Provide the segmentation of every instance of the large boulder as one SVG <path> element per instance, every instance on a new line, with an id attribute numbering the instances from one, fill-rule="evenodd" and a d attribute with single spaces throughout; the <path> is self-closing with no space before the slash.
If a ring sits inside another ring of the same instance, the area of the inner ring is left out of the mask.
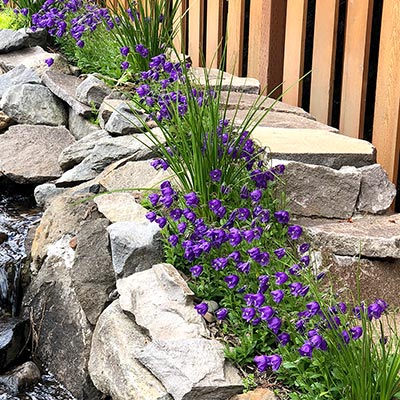
<path id="1" fill-rule="evenodd" d="M 27 83 L 9 87 L 4 94 L 0 103 L 0 107 L 12 118 L 17 122 L 21 124 L 30 124 L 41 125 L 58 126 L 67 124 L 67 112 L 61 100 L 55 96 L 44 86 L 36 84 Z"/>
<path id="2" fill-rule="evenodd" d="M 0 76 L 0 100 L 6 91 L 6 90 L 12 86 L 28 83 L 40 84 L 41 80 L 38 74 L 33 70 L 22 65 L 18 65 L 17 67 L 6 73 Z"/>
<path id="3" fill-rule="evenodd" d="M 111 89 L 101 80 L 97 78 L 93 75 L 88 75 L 86 79 L 76 88 L 76 96 L 79 101 L 87 105 L 92 106 L 99 108 L 105 97 L 111 93 Z"/>
<path id="4" fill-rule="evenodd" d="M 81 305 L 73 283 L 71 271 L 74 261 L 74 251 L 70 245 L 71 235 L 66 235 L 48 247 L 47 257 L 36 277 L 28 288 L 23 300 L 24 314 L 32 316 L 35 341 L 36 355 L 43 363 L 70 392 L 79 399 L 95 400 L 101 398 L 90 379 L 87 368 L 89 358 L 92 329 Z"/>
<path id="5" fill-rule="evenodd" d="M 34 125 L 16 125 L 10 127 L 7 132 L 1 135 L 0 146 L 0 172 L 7 177 L 17 183 L 24 184 L 39 184 L 60 177 L 62 172 L 58 164 L 58 158 L 63 149 L 72 144 L 75 140 L 66 128 L 62 127 L 57 127 Z"/>
<path id="6" fill-rule="evenodd" d="M 0 29 L 0 53 L 7 53 L 11 51 L 20 49 L 27 46 L 27 41 L 29 37 L 25 32 L 17 31 L 9 29 Z"/>

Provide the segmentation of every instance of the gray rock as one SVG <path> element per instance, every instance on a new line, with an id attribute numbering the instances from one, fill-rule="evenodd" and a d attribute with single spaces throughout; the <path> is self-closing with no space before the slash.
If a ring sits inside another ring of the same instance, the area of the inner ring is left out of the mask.
<path id="1" fill-rule="evenodd" d="M 384 213 L 391 205 L 396 195 L 396 187 L 393 183 L 389 181 L 387 173 L 384 170 L 381 165 L 377 164 L 364 167 L 359 169 L 362 175 L 361 182 L 361 187 L 357 206 L 357 210 L 361 212 L 367 212 L 375 214 Z"/>
<path id="2" fill-rule="evenodd" d="M 355 167 L 342 167 L 339 171 L 323 166 L 288 161 L 286 164 L 285 172 L 282 176 L 283 186 L 289 202 L 289 208 L 293 214 L 308 216 L 317 216 L 329 218 L 350 218 L 355 210 L 356 203 L 360 189 L 361 179 L 361 174 Z"/>
<path id="3" fill-rule="evenodd" d="M 80 115 L 88 117 L 92 114 L 92 108 L 78 101 L 75 95 L 77 87 L 83 82 L 80 79 L 74 76 L 64 74 L 57 72 L 49 71 L 42 75 L 42 80 L 45 85 L 58 97 L 65 101 L 74 111 Z"/>
<path id="4" fill-rule="evenodd" d="M 92 325 L 96 324 L 98 318 L 108 302 L 109 295 L 115 288 L 115 277 L 111 259 L 109 238 L 106 229 L 109 223 L 105 218 L 85 221 L 76 237 L 77 245 L 75 253 L 75 257 L 71 269 L 72 285 L 81 306 L 88 320 Z"/>
<path id="5" fill-rule="evenodd" d="M 19 31 L 28 35 L 27 43 L 27 47 L 33 47 L 38 46 L 45 47 L 47 43 L 48 35 L 47 30 L 45 29 L 40 28 L 33 31 L 31 28 L 21 28 Z"/>
<path id="6" fill-rule="evenodd" d="M 319 219 L 301 219 L 297 222 L 304 227 L 309 235 L 314 247 L 319 248 L 325 248 L 334 254 L 346 256 L 358 256 L 374 258 L 400 258 L 400 213 L 395 215 L 385 216 L 370 215 L 354 217 L 349 222 Z"/>
<path id="7" fill-rule="evenodd" d="M 111 138 L 107 131 L 101 130 L 97 130 L 88 134 L 79 140 L 73 143 L 69 146 L 65 148 L 62 152 L 59 157 L 59 162 L 60 166 L 64 171 L 69 169 L 73 167 L 78 164 L 91 154 L 93 150 L 100 140 L 104 138 Z"/>
<path id="8" fill-rule="evenodd" d="M 67 113 L 62 101 L 55 96 L 44 86 L 36 84 L 21 84 L 9 88 L 4 94 L 0 103 L 0 107 L 13 119 L 20 124 L 28 124 L 41 125 L 58 126 L 67 124 Z"/>
<path id="9" fill-rule="evenodd" d="M 35 46 L 16 51 L 6 54 L 0 54 L 0 63 L 6 66 L 10 70 L 21 64 L 36 71 L 40 77 L 47 71 L 57 71 L 66 74 L 70 74 L 70 70 L 67 61 L 59 54 L 47 52 L 38 46 Z M 49 58 L 53 58 L 55 63 L 49 68 L 44 61 Z"/>
<path id="10" fill-rule="evenodd" d="M 77 140 L 81 139 L 91 133 L 99 130 L 99 126 L 89 121 L 77 113 L 71 108 L 69 108 L 68 123 L 68 127 L 71 133 Z"/>
<path id="11" fill-rule="evenodd" d="M 0 29 L 0 53 L 6 53 L 10 52 L 14 50 L 18 50 L 24 47 L 27 47 L 27 41 L 29 37 L 25 32 L 11 30 L 9 29 Z"/>
<path id="12" fill-rule="evenodd" d="M 71 270 L 74 258 L 74 251 L 70 246 L 71 235 L 67 235 L 48 247 L 47 258 L 36 277 L 28 288 L 23 300 L 24 315 L 32 315 L 34 327 L 37 335 L 37 357 L 76 398 L 90 400 L 101 399 L 100 395 L 94 387 L 90 379 L 87 368 L 89 357 L 92 332 L 91 327 L 81 306 L 72 282 Z"/>
<path id="13" fill-rule="evenodd" d="M 33 83 L 40 84 L 41 80 L 38 74 L 34 70 L 27 68 L 23 65 L 20 65 L 8 72 L 0 76 L 0 99 L 9 87 L 14 86 L 20 84 L 29 83 Z"/>
<path id="14" fill-rule="evenodd" d="M 106 124 L 114 111 L 115 111 L 120 104 L 124 103 L 124 99 L 117 99 L 109 98 L 109 96 L 107 96 L 102 103 L 99 109 L 98 116 L 100 128 L 104 129 Z"/>
<path id="15" fill-rule="evenodd" d="M 181 339 L 154 340 L 143 349 L 138 356 L 139 361 L 158 378 L 175 400 L 225 400 L 243 391 L 242 381 L 237 371 L 224 357 L 224 346 L 218 341 L 201 338 Z"/>
<path id="16" fill-rule="evenodd" d="M 157 224 L 148 222 L 142 223 L 141 222 L 118 222 L 111 225 L 107 228 L 110 236 L 112 258 L 115 274 L 117 278 L 126 277 L 134 273 L 145 270 L 162 261 L 163 257 L 162 243 L 158 233 L 160 229 Z"/>
<path id="17" fill-rule="evenodd" d="M 120 295 L 120 303 L 122 310 L 135 316 L 135 322 L 144 329 L 152 339 L 170 340 L 208 337 L 209 335 L 202 319 L 194 309 L 193 299 L 194 295 L 183 278 L 173 266 L 168 264 L 158 264 L 145 271 L 136 273 L 126 278 L 117 280 L 117 289 Z"/>
<path id="18" fill-rule="evenodd" d="M 90 375 L 96 387 L 103 393 L 110 396 L 115 400 L 172 400 L 163 386 L 135 357 L 139 350 L 145 346 L 149 339 L 136 324 L 133 318 L 128 317 L 120 308 L 118 299 L 116 300 L 102 313 L 96 325 L 93 335 L 89 364 Z"/>
<path id="19" fill-rule="evenodd" d="M 111 93 L 111 89 L 102 81 L 93 75 L 88 75 L 86 79 L 76 88 L 76 98 L 83 103 L 89 106 L 92 106 L 92 104 L 98 108 L 102 103 L 105 97 Z"/>
<path id="20" fill-rule="evenodd" d="M 125 103 L 120 103 L 115 111 L 114 110 L 105 125 L 104 129 L 108 131 L 112 136 L 128 135 L 137 133 L 141 133 L 147 131 L 142 121 L 145 121 L 146 115 L 144 114 L 140 115 L 140 119 L 132 113 L 132 112 L 129 108 Z"/>
<path id="21" fill-rule="evenodd" d="M 153 152 L 148 148 L 151 144 L 149 140 L 144 137 L 143 140 L 148 146 L 141 143 L 132 136 L 123 136 L 121 137 L 105 137 L 99 140 L 88 156 L 79 164 L 64 173 L 56 182 L 56 186 L 71 186 L 78 183 L 93 179 L 109 165 L 114 162 L 131 155 L 133 160 L 140 160 L 152 158 Z"/>
<path id="22" fill-rule="evenodd" d="M 34 190 L 34 194 L 35 200 L 38 206 L 43 208 L 47 208 L 53 198 L 58 195 L 62 193 L 63 193 L 64 189 L 55 187 L 55 184 L 51 183 L 47 183 L 36 186 Z"/>
<path id="23" fill-rule="evenodd" d="M 6 386 L 8 393 L 16 395 L 27 389 L 32 386 L 39 382 L 41 375 L 39 368 L 32 361 L 28 361 L 21 365 L 8 372 L 7 374 L 0 376 L 0 385 Z"/>
<path id="24" fill-rule="evenodd" d="M 0 172 L 15 182 L 22 184 L 39 184 L 59 177 L 62 172 L 58 164 L 58 158 L 62 150 L 73 142 L 74 138 L 70 134 L 64 127 L 54 127 L 34 125 L 16 125 L 10 127 L 7 132 L 1 135 L 0 146 Z"/>
<path id="25" fill-rule="evenodd" d="M 93 200 L 96 204 L 99 212 L 103 214 L 111 223 L 127 221 L 133 221 L 141 223 L 145 223 L 147 220 L 145 216 L 148 210 L 135 201 L 135 197 L 130 193 L 114 192 L 95 197 Z"/>
<path id="26" fill-rule="evenodd" d="M 30 333 L 29 319 L 14 318 L 0 317 L 0 371 L 5 369 L 13 362 L 17 359 L 27 345 Z"/>

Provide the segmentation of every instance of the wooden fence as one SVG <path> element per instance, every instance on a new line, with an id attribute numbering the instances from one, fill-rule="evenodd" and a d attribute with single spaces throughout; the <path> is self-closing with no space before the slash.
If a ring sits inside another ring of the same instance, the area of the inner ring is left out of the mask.
<path id="1" fill-rule="evenodd" d="M 182 18 L 180 32 L 174 44 L 190 55 L 194 65 L 200 65 L 204 59 L 206 66 L 218 67 L 221 60 L 221 47 L 226 42 L 226 61 L 225 70 L 237 75 L 257 78 L 270 91 L 283 81 L 283 92 L 295 83 L 307 72 L 313 71 L 308 77 L 284 94 L 283 101 L 293 105 L 304 107 L 321 122 L 337 126 L 344 135 L 371 140 L 377 149 L 378 159 L 395 184 L 399 180 L 400 124 L 400 0 L 182 0 L 181 12 Z"/>

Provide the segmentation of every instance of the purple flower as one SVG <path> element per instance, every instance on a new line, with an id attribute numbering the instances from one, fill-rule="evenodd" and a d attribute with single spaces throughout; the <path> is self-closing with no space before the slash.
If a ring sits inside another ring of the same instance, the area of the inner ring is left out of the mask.
<path id="1" fill-rule="evenodd" d="M 230 242 L 231 246 L 235 247 L 241 243 L 242 237 L 240 233 L 240 230 L 236 228 L 231 228 L 229 231 L 229 236 L 228 234 L 229 240 L 229 244 Z"/>
<path id="2" fill-rule="evenodd" d="M 279 355 L 272 355 L 270 356 L 262 355 L 260 356 L 256 356 L 254 357 L 254 361 L 256 365 L 259 372 L 264 372 L 270 365 L 272 369 L 272 370 L 276 371 L 280 368 L 282 361 L 282 357 Z"/>
<path id="3" fill-rule="evenodd" d="M 311 303 L 306 304 L 306 308 L 308 309 L 310 317 L 315 315 L 319 312 L 320 308 L 320 306 L 318 302 L 314 301 L 310 302 Z"/>
<path id="4" fill-rule="evenodd" d="M 284 292 L 281 290 L 275 290 L 270 292 L 272 299 L 275 303 L 279 303 L 283 300 L 284 296 Z"/>
<path id="5" fill-rule="evenodd" d="M 243 238 L 249 243 L 251 243 L 255 237 L 255 234 L 253 230 L 247 230 L 243 231 Z"/>
<path id="6" fill-rule="evenodd" d="M 128 69 L 130 65 L 129 62 L 125 61 L 124 61 L 122 62 L 121 63 L 121 67 L 123 70 L 127 70 Z"/>
<path id="7" fill-rule="evenodd" d="M 214 200 L 209 200 L 208 205 L 209 209 L 214 212 L 218 210 L 222 205 L 221 201 L 218 199 L 212 199 Z"/>
<path id="8" fill-rule="evenodd" d="M 149 52 L 149 50 L 144 46 L 145 45 L 139 44 L 135 46 L 135 51 L 140 54 L 143 58 L 146 58 L 148 56 Z"/>
<path id="9" fill-rule="evenodd" d="M 225 319 L 228 313 L 228 310 L 225 308 L 222 308 L 218 309 L 215 313 L 215 315 L 218 320 L 222 320 Z"/>
<path id="10" fill-rule="evenodd" d="M 199 277 L 202 273 L 203 271 L 203 267 L 200 265 L 196 265 L 190 268 L 191 275 L 195 278 Z"/>
<path id="11" fill-rule="evenodd" d="M 273 333 L 278 334 L 279 331 L 282 324 L 282 322 L 280 318 L 276 317 L 272 317 L 268 322 L 268 328 L 271 329 Z"/>
<path id="12" fill-rule="evenodd" d="M 310 257 L 307 255 L 302 257 L 301 256 L 300 262 L 304 264 L 307 267 L 309 265 L 310 261 Z"/>
<path id="13" fill-rule="evenodd" d="M 350 332 L 351 336 L 353 340 L 355 340 L 359 339 L 362 335 L 363 331 L 361 326 L 356 326 L 352 328 L 351 327 Z"/>
<path id="14" fill-rule="evenodd" d="M 288 275 L 284 272 L 277 272 L 276 274 L 275 272 L 276 283 L 277 285 L 281 285 L 288 281 Z"/>
<path id="15" fill-rule="evenodd" d="M 245 199 L 247 199 L 249 196 L 249 192 L 247 187 L 245 186 L 244 185 L 241 189 L 240 194 L 240 198 Z"/>
<path id="16" fill-rule="evenodd" d="M 151 203 L 153 207 L 157 205 L 158 202 L 160 197 L 159 194 L 155 193 L 153 193 L 148 196 L 149 200 Z"/>
<path id="17" fill-rule="evenodd" d="M 349 333 L 345 330 L 344 329 L 341 333 L 343 340 L 346 343 L 344 344 L 348 344 L 350 342 L 350 338 Z"/>
<path id="18" fill-rule="evenodd" d="M 260 249 L 257 247 L 253 247 L 247 251 L 248 254 L 253 260 L 257 261 L 258 260 L 261 253 Z"/>
<path id="19" fill-rule="evenodd" d="M 208 309 L 208 305 L 205 303 L 200 303 L 194 307 L 198 314 L 203 315 L 205 315 L 207 313 Z"/>
<path id="20" fill-rule="evenodd" d="M 236 287 L 239 281 L 239 277 L 236 275 L 232 274 L 225 277 L 224 280 L 227 284 L 229 289 L 232 289 Z"/>
<path id="21" fill-rule="evenodd" d="M 52 66 L 54 62 L 54 58 L 47 58 L 46 60 L 45 58 L 45 62 L 49 68 L 50 67 Z"/>
<path id="22" fill-rule="evenodd" d="M 182 211 L 181 209 L 174 209 L 170 211 L 170 216 L 174 221 L 178 221 L 181 217 L 183 212 Z"/>
<path id="23" fill-rule="evenodd" d="M 265 275 L 262 275 L 258 277 L 259 285 L 259 292 L 263 293 L 268 289 L 269 285 L 269 276 Z"/>
<path id="24" fill-rule="evenodd" d="M 125 46 L 121 48 L 120 49 L 121 56 L 122 55 L 126 57 L 129 53 L 130 50 L 129 47 Z"/>
<path id="25" fill-rule="evenodd" d="M 289 221 L 290 217 L 288 212 L 284 210 L 282 210 L 275 212 L 274 215 L 279 224 L 287 224 Z"/>
<path id="26" fill-rule="evenodd" d="M 253 202 L 259 202 L 261 200 L 262 196 L 262 191 L 260 189 L 256 189 L 250 193 L 250 197 Z"/>
<path id="27" fill-rule="evenodd" d="M 301 266 L 299 264 L 296 264 L 292 265 L 289 269 L 289 274 L 294 275 L 299 275 L 299 271 L 301 270 Z"/>
<path id="28" fill-rule="evenodd" d="M 217 271 L 222 270 L 226 267 L 228 263 L 228 259 L 223 257 L 221 257 L 213 260 L 211 264 L 212 268 L 213 268 Z"/>
<path id="29" fill-rule="evenodd" d="M 278 259 L 279 259 L 283 258 L 286 254 L 286 252 L 285 248 L 279 248 L 275 250 L 274 251 L 274 252 Z"/>
<path id="30" fill-rule="evenodd" d="M 303 287 L 303 285 L 299 282 L 295 282 L 289 285 L 289 286 L 291 294 L 295 297 L 301 296 L 300 295 L 300 293 Z"/>
<path id="31" fill-rule="evenodd" d="M 146 84 L 143 84 L 136 89 L 136 93 L 141 97 L 145 97 L 146 95 L 150 93 L 150 86 Z"/>
<path id="32" fill-rule="evenodd" d="M 174 248 L 177 244 L 179 239 L 177 235 L 173 234 L 175 235 L 171 235 L 168 239 L 169 242 Z"/>
<path id="33" fill-rule="evenodd" d="M 209 175 L 210 175 L 211 180 L 214 182 L 219 182 L 221 180 L 222 172 L 220 169 L 214 169 L 216 170 L 212 170 Z"/>
<path id="34" fill-rule="evenodd" d="M 288 333 L 284 332 L 283 332 L 277 336 L 277 339 L 280 345 L 283 346 L 284 346 L 289 343 L 290 339 L 290 335 Z"/>
<path id="35" fill-rule="evenodd" d="M 303 231 L 301 227 L 297 225 L 292 225 L 288 227 L 288 233 L 292 240 L 298 240 L 302 234 Z"/>
<path id="36" fill-rule="evenodd" d="M 241 255 L 239 251 L 236 250 L 234 251 L 228 255 L 228 258 L 231 259 L 236 262 L 239 262 L 241 258 Z"/>
<path id="37" fill-rule="evenodd" d="M 338 307 L 342 314 L 345 314 L 347 311 L 347 305 L 345 303 L 341 302 L 339 304 L 338 302 Z"/>
<path id="38" fill-rule="evenodd" d="M 304 243 L 299 246 L 299 253 L 302 254 L 303 254 L 309 250 L 310 246 L 308 243 Z"/>
<path id="39" fill-rule="evenodd" d="M 275 311 L 272 307 L 268 306 L 263 306 L 265 307 L 260 307 L 258 311 L 259 311 L 261 319 L 265 321 L 267 321 L 271 319 L 275 313 Z"/>
<path id="40" fill-rule="evenodd" d="M 256 311 L 255 309 L 250 307 L 245 307 L 247 308 L 242 308 L 242 317 L 246 322 L 250 322 L 254 317 L 256 313 Z"/>
<path id="41" fill-rule="evenodd" d="M 259 293 L 253 294 L 247 294 L 244 296 L 244 300 L 245 300 L 247 305 L 250 306 L 252 305 L 258 308 L 259 306 L 260 308 L 265 301 L 265 296 L 261 293 L 257 292 Z"/>
<path id="42" fill-rule="evenodd" d="M 29 11 L 28 10 L 27 8 L 22 8 L 20 11 L 22 15 L 26 17 L 27 16 Z"/>
<path id="43" fill-rule="evenodd" d="M 183 211 L 183 215 L 188 221 L 193 223 L 196 219 L 196 214 L 192 211 L 189 209 L 184 209 Z"/>
<path id="44" fill-rule="evenodd" d="M 269 264 L 270 258 L 270 256 L 268 252 L 262 252 L 257 259 L 257 261 L 261 266 L 265 266 Z"/>
<path id="45" fill-rule="evenodd" d="M 184 222 L 180 222 L 182 223 L 179 223 L 177 227 L 178 231 L 180 234 L 184 234 L 185 230 L 186 232 L 187 224 Z"/>
<path id="46" fill-rule="evenodd" d="M 157 216 L 158 215 L 154 212 L 150 211 L 151 212 L 146 213 L 146 217 L 150 222 L 154 222 L 156 220 Z"/>
<path id="47" fill-rule="evenodd" d="M 248 262 L 238 262 L 237 265 L 237 269 L 241 272 L 247 274 L 250 272 L 250 262 L 246 261 Z"/>
<path id="48" fill-rule="evenodd" d="M 246 220 L 250 217 L 251 213 L 250 213 L 249 209 L 245 208 L 238 208 L 237 213 L 237 219 L 241 221 L 245 221 Z"/>
<path id="49" fill-rule="evenodd" d="M 158 224 L 161 229 L 164 228 L 167 223 L 167 219 L 164 217 L 160 217 L 156 218 L 155 222 L 158 223 Z"/>
<path id="50" fill-rule="evenodd" d="M 326 341 L 323 337 L 318 334 L 315 334 L 311 336 L 308 342 L 309 343 L 314 347 L 312 348 L 316 348 L 323 351 L 326 351 L 328 346 Z"/>
<path id="51" fill-rule="evenodd" d="M 195 192 L 191 192 L 185 195 L 184 196 L 184 197 L 187 207 L 192 207 L 194 208 L 198 206 L 199 202 L 199 200 Z"/>
<path id="52" fill-rule="evenodd" d="M 298 350 L 301 356 L 306 357 L 312 358 L 312 355 L 313 347 L 310 342 L 305 342 Z"/>

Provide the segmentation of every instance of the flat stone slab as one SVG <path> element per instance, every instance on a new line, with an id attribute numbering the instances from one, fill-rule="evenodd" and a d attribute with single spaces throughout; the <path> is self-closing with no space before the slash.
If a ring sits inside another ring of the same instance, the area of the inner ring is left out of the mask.
<path id="1" fill-rule="evenodd" d="M 62 172 L 58 163 L 58 158 L 63 149 L 71 144 L 75 140 L 66 128 L 62 127 L 52 127 L 41 125 L 16 125 L 10 127 L 5 133 L 1 135 L 0 146 L 0 173 L 17 183 L 22 184 L 39 184 L 59 177 Z"/>
<path id="2" fill-rule="evenodd" d="M 36 71 L 41 76 L 47 71 L 57 71 L 66 74 L 71 74 L 70 69 L 66 60 L 58 54 L 47 52 L 38 46 L 35 46 L 15 51 L 5 54 L 0 54 L 0 64 L 3 64 L 10 70 L 21 64 Z M 49 58 L 54 58 L 54 64 L 49 68 L 45 62 L 45 60 Z"/>
<path id="3" fill-rule="evenodd" d="M 84 104 L 77 100 L 76 95 L 76 90 L 83 81 L 78 78 L 71 75 L 66 75 L 62 73 L 49 71 L 42 75 L 43 83 L 57 96 L 66 102 L 74 111 L 80 115 L 85 116 L 90 116 L 92 113 L 92 108 Z"/>
<path id="4" fill-rule="evenodd" d="M 0 29 L 0 53 L 7 53 L 14 50 L 17 50 L 26 46 L 29 36 L 25 32 L 17 31 L 9 29 Z"/>
<path id="5" fill-rule="evenodd" d="M 289 129 L 273 127 L 256 127 L 251 136 L 269 150 L 268 157 L 273 158 L 296 161 L 311 164 L 322 165 L 339 170 L 343 166 L 350 166 L 361 167 L 376 163 L 376 150 L 372 144 L 366 141 L 353 138 L 340 134 L 334 133 L 328 130 L 316 129 Z"/>
<path id="6" fill-rule="evenodd" d="M 301 218 L 296 221 L 305 228 L 311 239 L 311 241 L 316 248 L 326 248 L 334 254 L 346 256 L 356 256 L 360 255 L 365 257 L 382 258 L 400 258 L 400 214 L 392 215 L 355 217 L 347 221 L 339 221 L 319 219 L 311 219 Z"/>

